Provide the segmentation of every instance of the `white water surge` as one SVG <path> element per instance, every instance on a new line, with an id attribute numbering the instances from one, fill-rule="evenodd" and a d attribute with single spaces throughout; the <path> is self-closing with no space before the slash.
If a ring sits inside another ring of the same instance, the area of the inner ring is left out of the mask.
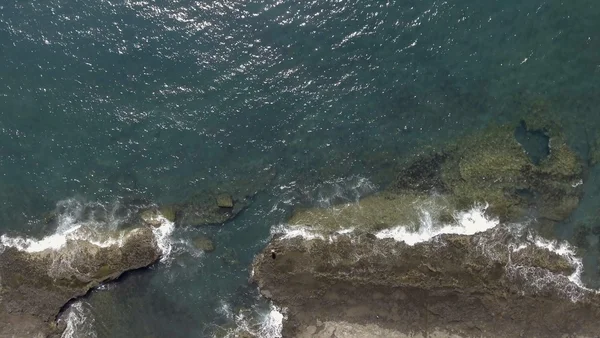
<path id="1" fill-rule="evenodd" d="M 39 239 L 27 237 L 2 235 L 0 239 L 0 247 L 13 247 L 30 253 L 41 252 L 47 250 L 60 250 L 70 241 L 85 241 L 100 247 L 107 247 L 115 245 L 121 246 L 128 232 L 118 231 L 118 227 L 126 222 L 126 217 L 118 217 L 114 215 L 114 207 L 103 205 L 99 203 L 85 203 L 75 199 L 68 199 L 58 203 L 56 220 L 57 227 L 54 233 Z M 174 229 L 174 224 L 161 215 L 156 216 L 161 225 L 152 229 L 152 230 L 162 254 L 163 259 L 167 258 L 171 252 L 171 240 L 170 236 Z M 100 210 L 102 214 L 98 216 L 93 213 L 89 215 L 85 214 L 86 208 Z"/>
<path id="2" fill-rule="evenodd" d="M 81 338 L 79 337 L 94 338 L 98 336 L 93 329 L 94 319 L 86 305 L 82 301 L 78 301 L 73 303 L 62 317 L 61 320 L 64 320 L 66 328 L 60 338 Z"/>
<path id="3" fill-rule="evenodd" d="M 486 231 L 495 227 L 500 223 L 498 219 L 488 217 L 485 213 L 488 205 L 476 205 L 469 210 L 458 212 L 454 214 L 454 222 L 449 224 L 435 224 L 431 211 L 424 208 L 420 209 L 420 223 L 417 231 L 411 231 L 405 226 L 398 226 L 391 229 L 386 229 L 381 231 L 376 234 L 376 238 L 392 238 L 398 241 L 402 241 L 409 245 L 426 242 L 439 235 L 444 234 L 450 234 L 473 235 L 477 233 Z"/>
<path id="4" fill-rule="evenodd" d="M 224 303 L 221 308 L 221 312 L 229 319 L 234 321 L 235 327 L 227 331 L 223 337 L 230 338 L 239 337 L 241 334 L 248 333 L 260 338 L 282 338 L 283 323 L 286 318 L 286 310 L 271 304 L 268 309 L 254 310 L 250 312 L 241 311 L 237 314 L 234 314 L 228 304 Z"/>
<path id="5" fill-rule="evenodd" d="M 485 213 L 488 205 L 475 205 L 470 210 L 458 212 L 454 214 L 453 222 L 446 224 L 436 222 L 434 216 L 437 212 L 434 205 L 427 203 L 419 208 L 419 221 L 418 230 L 414 231 L 411 230 L 412 226 L 402 225 L 380 231 L 376 235 L 377 238 L 392 238 L 398 241 L 404 242 L 410 245 L 429 241 L 435 237 L 442 234 L 455 234 L 472 235 L 477 233 L 486 231 L 495 227 L 499 224 L 499 219 L 488 217 Z M 307 240 L 316 239 L 325 239 L 325 236 L 317 230 L 307 226 L 291 226 L 283 224 L 273 227 L 271 231 L 272 235 L 281 235 L 283 239 L 288 239 L 301 237 Z M 341 229 L 329 236 L 330 241 L 337 236 L 350 234 L 356 229 L 352 228 Z"/>

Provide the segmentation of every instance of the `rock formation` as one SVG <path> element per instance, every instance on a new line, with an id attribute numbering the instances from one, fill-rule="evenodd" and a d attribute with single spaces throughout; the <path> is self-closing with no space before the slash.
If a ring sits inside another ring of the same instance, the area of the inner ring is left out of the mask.
<path id="1" fill-rule="evenodd" d="M 434 223 L 445 223 L 452 219 L 454 211 L 468 209 L 476 203 L 489 203 L 487 212 L 505 222 L 521 221 L 523 217 L 536 217 L 542 225 L 548 227 L 566 218 L 577 207 L 582 193 L 583 173 L 581 161 L 569 147 L 557 127 L 548 122 L 546 128 L 537 121 L 535 131 L 547 136 L 549 153 L 535 164 L 524 148 L 515 137 L 515 125 L 493 126 L 462 138 L 440 151 L 421 154 L 398 170 L 397 178 L 383 191 L 362 199 L 357 203 L 338 205 L 328 208 L 300 208 L 295 211 L 288 223 L 292 225 L 301 226 L 324 232 L 329 232 L 345 228 L 360 228 L 367 231 L 379 230 L 398 225 L 417 228 L 420 222 L 422 205 L 435 204 L 436 208 L 428 208 Z"/>
<path id="2" fill-rule="evenodd" d="M 103 282 L 118 278 L 121 274 L 129 270 L 145 267 L 157 261 L 161 252 L 152 229 L 147 226 L 112 235 L 101 243 L 94 243 L 87 240 L 69 239 L 59 248 L 49 248 L 39 251 L 34 248 L 23 246 L 0 245 L 0 337 L 46 337 L 60 334 L 65 328 L 57 326 L 56 319 L 61 310 L 70 300 L 84 295 L 91 289 Z"/>
<path id="3" fill-rule="evenodd" d="M 290 239 L 276 238 L 257 256 L 253 265 L 253 278 L 264 296 L 272 300 L 276 305 L 287 309 L 287 320 L 284 325 L 284 337 L 330 337 L 335 330 L 335 337 L 360 337 L 364 336 L 399 337 L 595 337 L 600 330 L 600 299 L 597 293 L 580 288 L 569 280 L 576 266 L 571 260 L 527 241 L 519 249 L 516 245 L 521 239 L 503 226 L 472 236 L 458 235 L 442 235 L 431 241 L 410 246 L 392 239 L 379 239 L 367 234 L 343 235 L 331 240 L 294 238 Z M 272 249 L 278 253 L 276 259 L 271 258 Z"/>
<path id="4" fill-rule="evenodd" d="M 577 206 L 582 193 L 583 169 L 581 161 L 569 147 L 557 125 L 544 119 L 528 119 L 516 125 L 493 126 L 461 138 L 441 150 L 420 154 L 400 168 L 396 179 L 385 190 L 352 203 L 323 208 L 296 209 L 289 221 L 289 229 L 309 230 L 310 237 L 276 236 L 254 261 L 252 280 L 257 283 L 261 293 L 276 305 L 287 309 L 287 320 L 284 325 L 284 337 L 548 337 L 596 337 L 600 329 L 600 297 L 595 291 L 584 288 L 578 280 L 582 263 L 569 252 L 560 255 L 540 245 L 546 240 L 534 238 L 535 230 L 547 230 L 570 215 Z M 499 220 L 500 225 L 473 235 L 445 234 L 411 245 L 381 235 L 381 231 L 402 226 L 408 233 L 458 225 L 457 215 L 477 205 L 486 204 L 486 216 Z M 508 224 L 535 219 L 530 230 Z"/>

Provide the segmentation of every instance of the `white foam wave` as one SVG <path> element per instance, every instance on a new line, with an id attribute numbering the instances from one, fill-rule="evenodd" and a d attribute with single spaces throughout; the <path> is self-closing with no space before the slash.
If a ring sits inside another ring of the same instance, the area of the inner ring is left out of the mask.
<path id="1" fill-rule="evenodd" d="M 40 239 L 19 236 L 13 237 L 5 234 L 0 236 L 0 250 L 4 247 L 13 247 L 25 252 L 34 253 L 49 250 L 56 251 L 66 246 L 69 241 L 85 241 L 100 247 L 107 247 L 115 245 L 122 246 L 127 233 L 114 231 L 120 222 L 124 222 L 113 216 L 109 217 L 105 214 L 98 219 L 83 216 L 85 208 L 91 208 L 101 209 L 105 207 L 98 203 L 84 203 L 75 199 L 68 199 L 57 203 L 57 227 L 56 232 Z M 163 259 L 167 259 L 172 251 L 172 242 L 170 236 L 174 229 L 174 224 L 158 213 L 155 220 L 160 222 L 160 226 L 152 228 L 158 246 L 161 251 Z"/>
<path id="2" fill-rule="evenodd" d="M 90 314 L 88 310 L 81 301 L 79 301 L 72 304 L 62 318 L 66 325 L 66 330 L 62 333 L 61 338 L 78 338 L 83 337 L 94 338 L 98 336 L 93 329 L 94 318 Z"/>
<path id="3" fill-rule="evenodd" d="M 298 226 L 290 227 L 284 224 L 279 224 L 281 225 L 276 226 L 271 229 L 271 235 L 281 235 L 283 239 L 290 239 L 300 237 L 307 240 L 316 239 L 325 239 L 325 237 L 312 229 L 308 227 Z"/>
<path id="4" fill-rule="evenodd" d="M 420 223 L 417 231 L 412 231 L 405 226 L 399 226 L 394 228 L 382 230 L 376 234 L 376 238 L 392 238 L 398 241 L 402 241 L 409 245 L 413 245 L 422 242 L 426 242 L 439 235 L 444 234 L 453 234 L 472 235 L 477 233 L 486 231 L 495 227 L 499 224 L 499 219 L 489 217 L 484 213 L 489 205 L 476 205 L 469 210 L 455 213 L 453 224 L 436 224 L 431 211 L 424 208 L 420 209 Z"/>
<path id="5" fill-rule="evenodd" d="M 0 236 L 0 247 L 14 247 L 20 250 L 32 253 L 48 250 L 58 250 L 65 246 L 69 241 L 84 240 L 101 247 L 106 247 L 114 245 L 121 245 L 123 240 L 123 234 L 118 234 L 118 236 L 106 236 L 109 231 L 116 229 L 115 223 L 119 221 L 115 214 L 115 208 L 110 212 L 107 211 L 107 207 L 100 203 L 90 202 L 86 203 L 75 198 L 71 198 L 58 202 L 56 208 L 55 214 L 57 225 L 55 232 L 40 239 L 21 237 L 13 237 L 6 235 Z"/>
<path id="6" fill-rule="evenodd" d="M 118 237 L 108 238 L 102 239 L 102 236 L 91 228 L 80 225 L 75 225 L 71 228 L 39 239 L 19 237 L 12 237 L 5 235 L 0 236 L 0 245 L 7 247 L 15 247 L 21 251 L 25 251 L 30 253 L 41 252 L 47 250 L 58 250 L 65 246 L 68 241 L 73 241 L 80 240 L 89 242 L 100 247 L 108 247 L 114 245 L 121 245 L 124 238 L 122 234 Z"/>
<path id="7" fill-rule="evenodd" d="M 154 235 L 158 246 L 161 252 L 161 261 L 166 261 L 170 259 L 171 254 L 173 247 L 173 242 L 171 236 L 175 228 L 174 222 L 169 221 L 163 216 L 159 214 L 157 218 L 161 225 L 152 229 Z"/>
<path id="8" fill-rule="evenodd" d="M 269 338 L 281 338 L 282 336 L 283 322 L 286 317 L 285 315 L 285 311 L 271 304 L 270 312 L 264 316 L 260 324 L 258 332 L 258 337 Z"/>
<path id="9" fill-rule="evenodd" d="M 250 311 L 241 311 L 235 315 L 232 313 L 229 304 L 223 303 L 220 309 L 228 319 L 233 319 L 235 327 L 227 331 L 224 336 L 227 338 L 239 337 L 240 335 L 249 333 L 250 335 L 262 338 L 282 338 L 283 323 L 286 318 L 286 309 L 282 309 L 272 304 L 266 309 Z"/>
<path id="10" fill-rule="evenodd" d="M 600 290 L 593 289 L 585 286 L 581 279 L 583 271 L 583 262 L 581 258 L 577 256 L 575 249 L 569 243 L 556 240 L 550 240 L 542 238 L 528 231 L 527 236 L 527 244 L 522 243 L 513 248 L 512 252 L 517 252 L 526 248 L 532 245 L 542 249 L 546 249 L 560 256 L 570 264 L 574 269 L 571 275 L 567 276 L 552 273 L 548 271 L 542 274 L 538 271 L 533 271 L 533 269 L 520 266 L 511 267 L 523 275 L 527 275 L 527 279 L 535 287 L 541 290 L 549 286 L 559 290 L 563 294 L 570 298 L 574 302 L 578 301 L 588 293 L 600 294 Z"/>
<path id="11" fill-rule="evenodd" d="M 419 211 L 420 215 L 418 230 L 412 231 L 413 226 L 402 225 L 389 229 L 382 230 L 375 235 L 379 238 L 392 238 L 398 241 L 402 241 L 410 245 L 428 241 L 437 236 L 443 234 L 457 234 L 472 235 L 477 233 L 486 231 L 495 227 L 499 224 L 499 219 L 489 217 L 484 213 L 489 205 L 476 205 L 469 210 L 454 213 L 454 221 L 450 224 L 438 224 L 435 220 L 434 216 L 439 210 L 431 203 L 427 203 L 422 205 Z M 304 226 L 290 226 L 282 224 L 272 228 L 271 235 L 281 235 L 283 239 L 289 239 L 299 237 L 309 240 L 314 239 L 320 239 L 324 240 L 325 236 L 312 228 Z M 354 228 L 339 229 L 332 235 L 327 238 L 333 241 L 337 235 L 346 235 L 354 232 Z"/>

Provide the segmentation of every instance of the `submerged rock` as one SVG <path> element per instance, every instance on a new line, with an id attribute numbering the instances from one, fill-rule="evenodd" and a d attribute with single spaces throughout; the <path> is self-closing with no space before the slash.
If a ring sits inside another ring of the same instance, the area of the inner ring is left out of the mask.
<path id="1" fill-rule="evenodd" d="M 249 197 L 241 196 L 234 199 L 232 195 L 215 192 L 202 192 L 194 195 L 182 203 L 159 205 L 161 206 L 152 205 L 139 212 L 138 217 L 141 222 L 137 223 L 153 226 L 160 226 L 160 222 L 157 217 L 159 215 L 179 226 L 199 226 L 206 225 L 221 224 L 235 217 L 250 204 Z"/>
<path id="2" fill-rule="evenodd" d="M 327 208 L 313 208 L 296 210 L 288 222 L 291 226 L 305 226 L 324 233 L 328 233 L 345 229 L 359 229 L 363 231 L 378 231 L 398 225 L 404 225 L 413 230 L 418 230 L 422 215 L 421 208 L 428 204 L 436 206 L 430 210 L 435 213 L 434 218 L 439 219 L 452 219 L 450 203 L 444 196 L 429 196 L 425 194 L 412 193 L 400 194 L 386 191 L 363 198 L 358 203 L 342 204 Z"/>
<path id="3" fill-rule="evenodd" d="M 464 138 L 460 140 L 447 151 L 447 158 L 441 165 L 442 179 L 446 188 L 455 199 L 458 208 L 468 208 L 475 202 L 486 202 L 490 204 L 489 211 L 505 220 L 514 220 L 527 214 L 529 210 L 535 209 L 535 216 L 553 221 L 563 220 L 576 208 L 581 194 L 582 166 L 577 156 L 567 145 L 562 135 L 555 131 L 549 134 L 549 155 L 537 165 L 533 163 L 523 148 L 514 137 L 514 126 L 506 125 L 486 129 Z"/>
<path id="4" fill-rule="evenodd" d="M 112 236 L 100 244 L 81 239 L 69 239 L 60 247 L 40 249 L 30 246 L 0 246 L 0 337 L 44 337 L 54 334 L 60 334 L 63 328 L 58 328 L 55 321 L 60 311 L 70 300 L 84 295 L 91 289 L 103 282 L 115 279 L 126 271 L 145 267 L 157 261 L 161 254 L 155 235 L 150 228 L 138 228 Z"/>
<path id="5" fill-rule="evenodd" d="M 228 194 L 218 194 L 216 198 L 217 206 L 221 208 L 233 208 L 234 206 L 234 202 L 232 196 Z"/>
<path id="6" fill-rule="evenodd" d="M 537 337 L 594 336 L 600 329 L 600 298 L 596 293 L 579 287 L 569 279 L 577 264 L 568 257 L 559 255 L 527 241 L 523 242 L 502 225 L 491 230 L 471 236 L 459 235 L 442 235 L 433 240 L 412 246 L 390 239 L 379 239 L 372 236 L 340 236 L 333 240 L 292 238 L 276 238 L 254 259 L 252 278 L 262 293 L 280 307 L 287 308 L 288 319 L 284 324 L 283 337 L 329 337 L 325 333 L 337 328 L 348 333 L 347 337 L 377 336 L 398 337 L 425 337 L 435 335 L 458 337 Z M 278 253 L 276 260 L 271 257 L 272 249 Z"/>
<path id="7" fill-rule="evenodd" d="M 569 148 L 557 127 L 552 125 L 546 129 L 537 125 L 542 122 L 536 121 L 536 132 L 547 136 L 549 153 L 536 164 L 515 137 L 515 128 L 525 128 L 526 124 L 494 126 L 461 138 L 441 151 L 436 151 L 418 156 L 398 170 L 397 178 L 385 191 L 363 198 L 356 203 L 334 205 L 333 207 L 296 209 L 289 222 L 293 226 L 303 226 L 326 233 L 342 229 L 354 228 L 369 231 L 376 231 L 400 225 L 416 230 L 426 217 L 429 223 L 442 225 L 452 223 L 455 212 L 468 209 L 477 204 L 489 204 L 487 212 L 505 222 L 516 221 L 532 216 L 544 221 L 550 225 L 567 218 L 578 205 L 582 192 L 583 174 L 582 165 L 576 154 Z"/>
<path id="8" fill-rule="evenodd" d="M 194 247 L 205 252 L 212 252 L 216 249 L 215 248 L 213 241 L 209 238 L 205 236 L 200 236 L 192 240 Z"/>
<path id="9" fill-rule="evenodd" d="M 196 194 L 182 204 L 176 207 L 177 211 L 175 215 L 175 223 L 179 226 L 192 226 L 216 224 L 221 224 L 233 218 L 249 205 L 249 200 L 243 197 L 234 200 L 231 195 L 213 192 L 205 192 Z"/>

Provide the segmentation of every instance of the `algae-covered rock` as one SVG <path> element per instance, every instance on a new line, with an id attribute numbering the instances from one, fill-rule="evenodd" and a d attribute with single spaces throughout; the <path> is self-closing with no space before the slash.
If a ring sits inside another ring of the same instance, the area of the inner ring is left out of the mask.
<path id="1" fill-rule="evenodd" d="M 175 222 L 177 210 L 177 206 L 175 205 L 161 205 L 158 209 L 158 210 L 163 217 L 171 222 Z"/>
<path id="2" fill-rule="evenodd" d="M 589 161 L 592 166 L 596 165 L 596 164 L 600 163 L 600 138 L 599 136 L 590 146 L 590 156 Z"/>
<path id="3" fill-rule="evenodd" d="M 249 203 L 248 199 L 241 197 L 235 200 L 231 195 L 227 195 L 217 192 L 203 192 L 194 195 L 185 202 L 180 205 L 176 213 L 175 223 L 180 226 L 191 226 L 217 224 L 221 224 L 234 217 L 246 207 Z M 226 206 L 231 204 L 231 207 Z"/>
<path id="4" fill-rule="evenodd" d="M 306 226 L 327 233 L 350 228 L 357 229 L 368 232 L 376 231 L 402 225 L 417 231 L 423 214 L 423 209 L 426 208 L 429 216 L 439 221 L 452 219 L 452 209 L 447 199 L 442 195 L 432 196 L 415 193 L 398 194 L 385 191 L 380 193 L 366 197 L 355 203 L 341 204 L 326 208 L 312 208 L 296 210 L 288 222 L 291 226 Z"/>
<path id="5" fill-rule="evenodd" d="M 533 266 L 545 269 L 554 273 L 565 275 L 570 275 L 575 272 L 575 268 L 572 263 L 556 253 L 549 251 L 548 249 L 538 248 L 534 246 L 529 246 L 511 254 L 511 263 L 523 266 Z"/>
<path id="6" fill-rule="evenodd" d="M 432 192 L 445 193 L 446 187 L 441 179 L 441 166 L 444 162 L 446 158 L 445 154 L 432 149 L 430 152 L 420 153 L 412 158 L 403 166 L 398 169 L 395 181 L 390 186 L 388 190 L 401 193 L 411 192 L 421 194 L 429 194 Z"/>
<path id="7" fill-rule="evenodd" d="M 568 146 L 561 135 L 556 133 L 549 137 L 549 155 L 538 165 L 534 164 L 514 137 L 514 126 L 507 125 L 493 127 L 477 132 L 458 141 L 447 152 L 447 158 L 442 165 L 442 179 L 449 192 L 456 200 L 458 208 L 466 208 L 476 202 L 487 202 L 490 206 L 489 211 L 505 220 L 515 219 L 524 215 L 533 207 L 539 217 L 557 221 L 564 219 L 572 212 L 579 202 L 581 192 L 582 166 L 576 155 Z"/>
<path id="8" fill-rule="evenodd" d="M 234 199 L 233 195 L 211 191 L 205 191 L 194 195 L 182 203 L 166 204 L 158 206 L 154 205 L 141 210 L 138 215 L 142 225 L 160 226 L 160 222 L 159 215 L 179 226 L 196 226 L 216 224 L 221 224 L 233 218 L 249 205 L 248 198 L 241 196 Z"/>
<path id="9" fill-rule="evenodd" d="M 149 226 L 154 227 L 159 227 L 162 225 L 162 221 L 160 217 L 162 214 L 156 209 L 147 209 L 147 210 L 140 211 L 139 216 L 142 222 Z"/>
<path id="10" fill-rule="evenodd" d="M 232 196 L 228 194 L 224 193 L 225 194 L 218 194 L 216 198 L 217 206 L 221 208 L 233 208 L 234 206 L 234 202 Z"/>
<path id="11" fill-rule="evenodd" d="M 0 290 L 0 336 L 29 336 L 34 337 L 38 334 L 45 336 L 57 330 L 55 323 L 56 316 L 64 305 L 72 299 L 84 295 L 91 289 L 103 282 L 118 278 L 123 272 L 147 266 L 158 260 L 161 253 L 152 230 L 148 228 L 137 228 L 106 239 L 102 244 L 76 239 L 68 239 L 65 244 L 57 248 L 49 248 L 41 251 L 13 246 L 0 246 L 0 278 L 2 286 Z M 30 331 L 19 331 L 20 328 L 11 326 L 14 321 L 23 323 L 19 326 L 25 330 L 30 326 L 42 328 L 35 334 L 29 335 Z M 44 323 L 41 327 L 38 323 Z"/>
<path id="12" fill-rule="evenodd" d="M 400 225 L 415 229 L 427 218 L 427 222 L 435 224 L 452 224 L 454 212 L 472 208 L 475 204 L 488 204 L 487 213 L 506 221 L 516 221 L 525 216 L 533 216 L 552 223 L 565 219 L 578 205 L 582 191 L 582 166 L 579 159 L 566 143 L 562 134 L 553 125 L 547 135 L 549 153 L 536 165 L 515 137 L 515 131 L 517 127 L 528 128 L 524 122 L 519 125 L 510 125 L 493 126 L 461 138 L 441 151 L 434 151 L 429 154 L 420 154 L 398 171 L 397 179 L 384 191 L 364 198 L 355 203 L 340 204 L 325 208 L 312 208 L 296 209 L 288 223 L 293 226 L 306 226 L 326 233 L 338 230 L 352 228 L 368 231 L 375 231 Z M 535 131 L 545 133 L 547 128 Z"/>

